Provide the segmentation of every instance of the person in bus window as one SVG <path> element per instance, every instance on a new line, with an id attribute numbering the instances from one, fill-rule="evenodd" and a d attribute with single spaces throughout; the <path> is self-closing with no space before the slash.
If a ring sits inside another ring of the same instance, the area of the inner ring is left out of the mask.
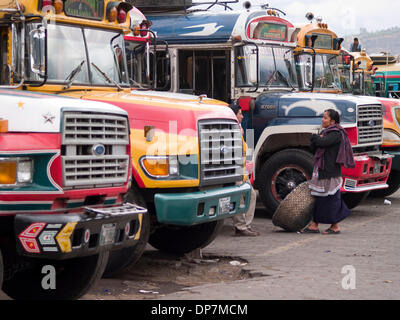
<path id="1" fill-rule="evenodd" d="M 355 37 L 352 44 L 351 44 L 350 48 L 350 52 L 361 52 L 361 44 L 359 43 L 359 39 L 356 37 Z"/>

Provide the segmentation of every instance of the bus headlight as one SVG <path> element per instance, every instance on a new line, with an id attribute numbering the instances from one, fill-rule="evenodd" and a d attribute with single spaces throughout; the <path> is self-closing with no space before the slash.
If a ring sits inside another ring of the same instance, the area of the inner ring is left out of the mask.
<path id="1" fill-rule="evenodd" d="M 384 129 L 383 136 L 383 142 L 387 144 L 390 143 L 394 143 L 399 144 L 400 142 L 400 136 L 395 132 L 391 130 Z"/>
<path id="2" fill-rule="evenodd" d="M 17 172 L 17 183 L 23 184 L 30 183 L 32 182 L 33 174 L 33 161 L 30 159 L 25 159 L 18 161 Z"/>
<path id="3" fill-rule="evenodd" d="M 175 177 L 179 175 L 179 165 L 177 156 L 149 156 L 142 158 L 141 163 L 142 167 L 149 176 L 160 179 L 175 176 Z"/>
<path id="4" fill-rule="evenodd" d="M 0 186 L 4 187 L 9 186 L 17 186 L 27 184 L 32 182 L 33 174 L 33 163 L 32 159 L 26 158 L 0 158 Z"/>

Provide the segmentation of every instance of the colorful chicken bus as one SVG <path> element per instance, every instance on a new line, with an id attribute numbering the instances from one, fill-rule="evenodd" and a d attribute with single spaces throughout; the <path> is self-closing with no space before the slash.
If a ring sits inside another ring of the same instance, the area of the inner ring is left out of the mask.
<path id="1" fill-rule="evenodd" d="M 371 195 L 379 197 L 388 196 L 397 191 L 400 187 L 400 100 L 392 98 L 383 98 L 377 91 L 378 101 L 382 103 L 384 107 L 383 112 L 383 124 L 384 128 L 382 149 L 387 153 L 393 155 L 392 166 L 388 180 L 387 179 L 388 188 L 373 191 Z M 342 49 L 342 53 L 339 59 L 339 68 L 343 92 L 346 93 L 375 96 L 374 85 L 372 78 L 380 68 L 375 66 L 371 58 L 364 52 L 348 52 Z"/>
<path id="2" fill-rule="evenodd" d="M 347 129 L 353 148 L 356 158 L 367 156 L 371 162 L 366 166 L 359 167 L 360 179 L 356 184 L 356 188 L 360 187 L 360 192 L 352 197 L 360 200 L 374 190 L 373 185 L 382 183 L 387 181 L 390 170 L 391 155 L 382 152 L 383 130 L 383 109 L 381 103 L 372 97 L 358 96 L 354 99 L 364 102 L 356 108 L 352 107 L 357 125 L 356 130 L 352 135 L 352 129 Z M 311 12 L 305 16 L 310 20 L 309 24 L 298 26 L 297 42 L 299 46 L 305 46 L 309 47 L 308 51 L 314 53 L 314 62 L 313 70 L 315 82 L 313 88 L 313 92 L 320 93 L 342 93 L 341 75 L 339 68 L 339 62 L 341 55 L 341 44 L 343 39 L 338 37 L 333 31 L 328 28 L 328 25 L 319 20 L 313 22 L 313 16 Z M 349 99 L 353 99 L 351 96 L 342 95 L 338 95 L 337 98 Z M 298 69 L 303 73 L 305 69 L 299 64 Z M 343 174 L 346 174 L 347 169 L 343 169 Z M 360 54 L 359 60 L 363 59 Z M 369 143 L 365 142 L 369 139 Z"/>
<path id="3" fill-rule="evenodd" d="M 388 53 L 382 53 L 380 54 L 375 54 L 370 56 L 376 67 L 378 68 L 373 78 L 374 82 L 375 89 L 376 95 L 382 97 L 400 99 L 400 63 L 396 57 Z"/>
<path id="4" fill-rule="evenodd" d="M 21 22 L 25 17 L 24 7 L 19 1 L 0 1 L 1 62 L 0 85 L 1 106 L 0 111 L 0 288 L 13 299 L 76 299 L 83 295 L 101 276 L 107 264 L 110 250 L 130 249 L 138 245 L 141 235 L 141 222 L 148 210 L 131 204 L 124 204 L 124 197 L 129 191 L 130 182 L 129 169 L 131 163 L 128 113 L 110 104 L 27 91 L 24 72 L 29 72 L 37 66 L 39 53 L 32 51 L 25 58 L 25 49 L 30 50 L 25 42 L 25 36 L 35 38 L 38 34 L 34 31 L 29 34 Z M 46 283 L 46 276 L 54 280 Z M 16 39 L 18 33 L 24 37 Z"/>
<path id="5" fill-rule="evenodd" d="M 243 143 L 235 115 L 223 103 L 208 99 L 189 100 L 178 97 L 162 97 L 137 90 L 131 93 L 123 35 L 130 32 L 130 12 L 137 18 L 138 12 L 126 1 L 90 0 L 34 0 L 20 0 L 21 10 L 5 15 L 1 22 L 3 40 L 7 45 L 3 46 L 2 61 L 7 61 L 8 83 L 25 89 L 96 101 L 108 102 L 127 111 L 129 116 L 132 166 L 119 162 L 104 162 L 104 172 L 114 167 L 128 169 L 133 184 L 126 201 L 138 203 L 150 212 L 141 219 L 141 238 L 136 246 L 111 252 L 105 275 L 109 276 L 131 265 L 139 258 L 148 242 L 157 249 L 172 252 L 186 252 L 208 245 L 216 236 L 225 218 L 244 212 L 248 209 L 251 188 L 244 173 Z M 85 154 L 91 150 L 86 142 L 86 134 L 97 143 L 102 138 L 96 134 L 96 119 L 90 119 L 91 127 L 86 127 L 82 120 L 74 120 L 65 127 L 72 131 L 66 137 L 83 146 L 76 151 L 66 146 L 62 151 L 66 153 Z M 97 177 L 97 170 L 101 171 L 101 164 L 95 161 L 69 162 L 71 173 L 76 172 L 77 177 Z M 110 132 L 104 138 L 113 142 L 114 134 L 122 130 L 119 123 L 114 127 L 106 122 L 106 127 Z M 121 148 L 106 148 L 105 153 L 122 153 Z M 105 200 L 100 196 L 91 200 L 96 203 Z M 132 19 L 133 23 L 144 26 L 141 20 Z M 77 198 L 73 205 L 80 205 Z M 146 33 L 138 36 L 147 37 Z"/>
<path id="6" fill-rule="evenodd" d="M 365 51 L 357 52 L 349 52 L 342 48 L 341 54 L 338 58 L 338 64 L 340 75 L 341 88 L 343 93 L 351 93 L 357 95 L 375 96 L 374 84 L 372 78 L 378 68 L 373 65 L 371 58 L 367 55 Z"/>
<path id="7" fill-rule="evenodd" d="M 263 6 L 255 9 L 248 4 L 240 11 L 228 10 L 215 12 L 186 8 L 180 12 L 165 12 L 161 2 L 157 13 L 148 9 L 146 16 L 152 23 L 151 28 L 157 36 L 157 70 L 155 82 L 158 89 L 172 92 L 205 95 L 228 102 L 239 100 L 244 116 L 242 125 L 246 132 L 246 142 L 253 151 L 252 156 L 254 164 L 254 185 L 267 209 L 273 213 L 282 199 L 301 182 L 311 178 L 313 164 L 309 143 L 310 136 L 318 130 L 324 110 L 334 108 L 341 113 L 343 124 L 349 133 L 354 148 L 356 169 L 343 169 L 344 181 L 342 188 L 349 207 L 355 207 L 368 191 L 387 187 L 386 182 L 392 161 L 379 150 L 382 140 L 382 107 L 379 102 L 364 98 L 302 92 L 313 90 L 313 72 L 315 49 L 296 49 L 297 36 L 301 30 L 279 16 L 283 14 L 280 10 Z M 340 86 L 339 77 L 324 84 L 328 92 Z M 328 65 L 336 56 L 323 56 L 324 71 L 330 69 Z M 321 78 L 314 85 L 321 87 Z M 319 73 L 315 77 L 328 76 Z M 229 9 L 229 0 L 225 4 Z"/>

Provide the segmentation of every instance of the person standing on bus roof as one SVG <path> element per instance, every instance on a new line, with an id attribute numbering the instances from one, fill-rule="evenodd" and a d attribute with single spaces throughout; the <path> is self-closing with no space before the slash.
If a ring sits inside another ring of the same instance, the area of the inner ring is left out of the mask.
<path id="1" fill-rule="evenodd" d="M 350 52 L 361 52 L 361 44 L 359 43 L 359 39 L 356 37 L 355 37 L 352 44 L 351 44 L 350 48 Z"/>

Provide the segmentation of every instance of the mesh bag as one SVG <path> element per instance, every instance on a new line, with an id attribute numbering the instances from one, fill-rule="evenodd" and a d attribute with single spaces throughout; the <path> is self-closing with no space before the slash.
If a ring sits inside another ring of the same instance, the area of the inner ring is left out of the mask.
<path id="1" fill-rule="evenodd" d="M 312 219 L 312 212 L 315 202 L 315 198 L 311 195 L 311 191 L 308 185 L 308 181 L 303 183 L 298 186 L 289 194 L 281 202 L 274 214 L 272 220 L 273 224 L 282 228 L 288 231 L 296 232 L 302 229 L 308 225 Z"/>

